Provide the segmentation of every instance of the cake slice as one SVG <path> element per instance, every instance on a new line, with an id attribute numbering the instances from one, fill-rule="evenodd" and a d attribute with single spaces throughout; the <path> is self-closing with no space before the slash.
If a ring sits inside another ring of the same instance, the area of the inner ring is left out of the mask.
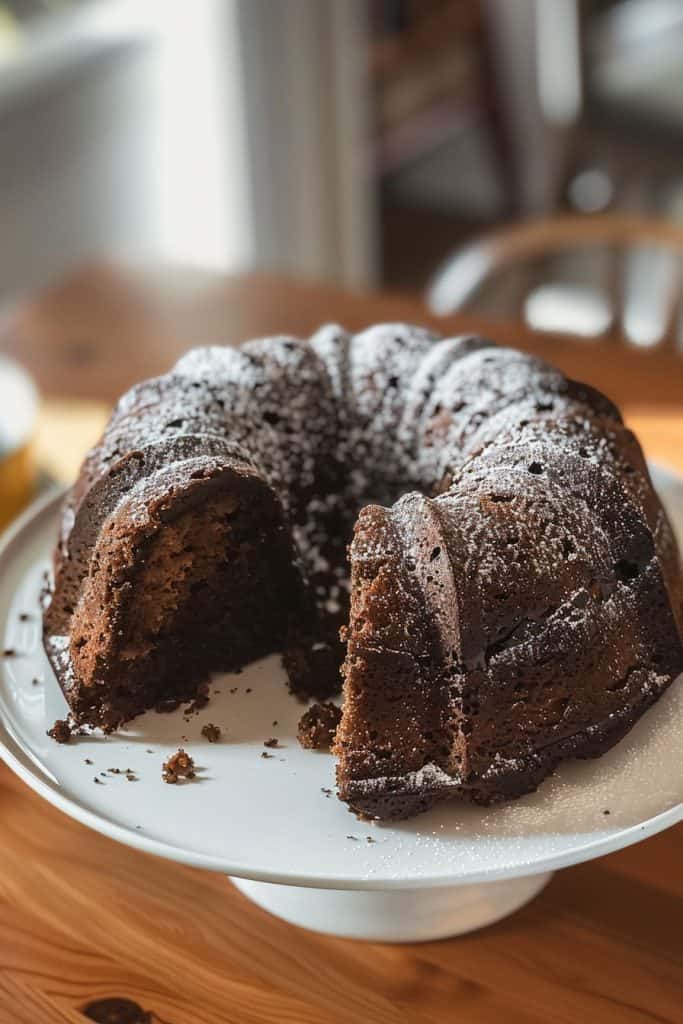
<path id="1" fill-rule="evenodd" d="M 76 721 L 110 731 L 151 706 L 172 707 L 175 702 L 193 699 L 210 671 L 229 671 L 283 647 L 291 614 L 301 600 L 301 582 L 293 566 L 289 536 L 273 492 L 248 463 L 235 457 L 226 446 L 200 439 L 196 446 L 187 438 L 174 446 L 172 469 L 167 468 L 168 450 L 158 469 L 151 469 L 160 452 L 137 453 L 136 483 L 130 484 L 120 463 L 79 510 L 69 541 L 69 572 L 61 572 L 45 618 L 47 651 L 61 668 L 61 682 Z M 88 552 L 87 562 L 78 558 L 80 548 Z M 137 477 L 144 460 L 145 472 Z"/>
<path id="2" fill-rule="evenodd" d="M 530 792 L 564 758 L 599 756 L 618 741 L 683 668 L 676 603 L 666 583 L 678 577 L 678 560 L 660 507 L 641 486 L 635 495 L 632 476 L 617 467 L 627 449 L 625 440 L 597 461 L 589 432 L 547 430 L 534 439 L 513 433 L 500 438 L 463 467 L 447 492 L 435 499 L 409 494 L 391 508 L 369 507 L 361 511 L 350 550 L 352 593 L 344 689 L 344 714 L 336 735 L 339 794 L 362 816 L 380 819 L 407 818 L 448 798 L 489 804 Z"/>

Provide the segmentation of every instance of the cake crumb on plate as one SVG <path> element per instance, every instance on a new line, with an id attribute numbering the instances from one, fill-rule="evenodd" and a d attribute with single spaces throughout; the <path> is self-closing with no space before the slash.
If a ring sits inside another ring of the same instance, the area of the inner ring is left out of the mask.
<path id="1" fill-rule="evenodd" d="M 72 729 L 68 720 L 57 719 L 49 730 L 47 730 L 47 734 L 58 743 L 65 744 L 70 741 L 72 734 Z"/>
<path id="2" fill-rule="evenodd" d="M 176 784 L 182 779 L 192 780 L 196 776 L 194 760 L 183 748 L 179 748 L 177 752 L 172 755 L 163 763 L 162 770 L 162 780 L 168 784 Z"/>
<path id="3" fill-rule="evenodd" d="M 216 725 L 212 723 L 206 723 L 201 730 L 201 734 L 211 743 L 218 742 L 221 736 L 221 729 Z"/>
<path id="4" fill-rule="evenodd" d="M 314 703 L 302 716 L 298 725 L 297 737 L 301 746 L 306 749 L 322 750 L 329 749 L 333 741 L 341 716 L 341 710 L 335 705 L 330 702 Z"/>

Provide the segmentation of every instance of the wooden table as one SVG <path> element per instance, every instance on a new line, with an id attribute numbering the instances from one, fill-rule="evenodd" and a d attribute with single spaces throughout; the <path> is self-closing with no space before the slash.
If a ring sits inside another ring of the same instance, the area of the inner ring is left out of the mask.
<path id="1" fill-rule="evenodd" d="M 130 1000 L 129 1015 L 95 1017 L 116 1024 L 153 1021 L 165 1024 L 376 1022 L 579 1024 L 683 1022 L 683 830 L 681 826 L 617 854 L 558 873 L 542 895 L 515 916 L 479 933 L 455 940 L 399 947 L 353 943 L 299 931 L 269 916 L 245 900 L 221 877 L 136 853 L 78 825 L 35 796 L 6 769 L 0 767 L 0 1024 L 84 1022 L 84 1007 L 113 996 Z M 392 296 L 350 296 L 332 288 L 253 276 L 225 280 L 205 274 L 170 272 L 123 274 L 96 267 L 17 311 L 0 327 L 0 348 L 13 352 L 31 368 L 47 396 L 113 399 L 131 382 L 164 369 L 189 345 L 236 340 L 268 332 L 306 333 L 323 320 L 339 320 L 353 329 L 378 320 L 429 321 L 418 300 Z M 519 326 L 470 323 L 463 319 L 439 325 L 448 332 L 479 330 L 542 353 L 569 371 L 592 381 L 623 403 L 649 454 L 683 470 L 683 366 L 674 355 L 648 356 L 625 352 L 609 341 L 595 345 L 535 338 Z"/>

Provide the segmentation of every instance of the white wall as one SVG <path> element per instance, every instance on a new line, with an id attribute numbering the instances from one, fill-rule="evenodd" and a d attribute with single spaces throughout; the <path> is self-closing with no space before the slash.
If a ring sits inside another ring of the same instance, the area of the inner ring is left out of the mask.
<path id="1" fill-rule="evenodd" d="M 0 66 L 0 301 L 57 276 L 96 254 L 109 253 L 231 270 L 251 264 L 254 254 L 250 208 L 236 0 L 109 0 L 36 34 L 24 57 L 20 52 L 13 65 Z"/>
<path id="2" fill-rule="evenodd" d="M 368 141 L 370 109 L 366 62 L 367 3 L 359 0 L 238 0 L 238 21 L 242 59 L 256 261 L 261 265 L 309 276 L 332 278 L 349 285 L 371 284 L 375 273 L 376 210 Z"/>
<path id="3" fill-rule="evenodd" d="M 153 187 L 152 166 L 149 156 L 149 124 L 153 109 L 148 55 L 144 47 L 114 53 L 61 78 L 58 85 L 14 101 L 11 108 L 0 111 L 0 297 L 34 287 L 104 248 L 127 247 L 134 238 L 141 252 L 154 248 L 155 214 L 147 201 Z"/>
<path id="4" fill-rule="evenodd" d="M 0 301 L 62 274 L 93 255 L 116 253 L 230 271 L 256 266 L 364 285 L 373 277 L 374 216 L 366 147 L 368 105 L 363 56 L 365 0 L 159 0 L 104 0 L 53 26 L 14 68 L 0 67 Z"/>
<path id="5" fill-rule="evenodd" d="M 158 183 L 154 196 L 158 217 L 158 248 L 164 258 L 183 264 L 202 266 L 220 270 L 235 270 L 252 264 L 256 259 L 246 125 L 243 56 L 241 50 L 238 0 L 177 0 L 164 7 L 164 32 L 157 52 L 158 121 L 154 128 L 158 148 L 151 154 Z"/>

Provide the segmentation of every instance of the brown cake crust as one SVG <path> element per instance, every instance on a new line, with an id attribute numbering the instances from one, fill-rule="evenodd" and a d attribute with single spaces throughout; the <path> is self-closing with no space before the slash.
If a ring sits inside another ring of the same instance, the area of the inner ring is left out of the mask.
<path id="1" fill-rule="evenodd" d="M 194 697 L 210 670 L 232 669 L 279 648 L 294 691 L 323 698 L 337 691 L 344 652 L 344 712 L 335 740 L 340 795 L 360 814 L 378 818 L 406 817 L 447 798 L 491 803 L 530 791 L 564 758 L 597 756 L 618 740 L 682 670 L 680 565 L 673 533 L 652 487 L 639 445 L 608 398 L 533 357 L 473 336 L 441 340 L 419 328 L 387 323 L 353 336 L 331 324 L 305 342 L 285 337 L 189 352 L 167 375 L 140 383 L 121 399 L 99 444 L 90 452 L 64 506 L 52 589 L 45 602 L 45 644 L 76 721 L 112 729 L 149 706 Z M 346 653 L 337 636 L 346 626 Z"/>

